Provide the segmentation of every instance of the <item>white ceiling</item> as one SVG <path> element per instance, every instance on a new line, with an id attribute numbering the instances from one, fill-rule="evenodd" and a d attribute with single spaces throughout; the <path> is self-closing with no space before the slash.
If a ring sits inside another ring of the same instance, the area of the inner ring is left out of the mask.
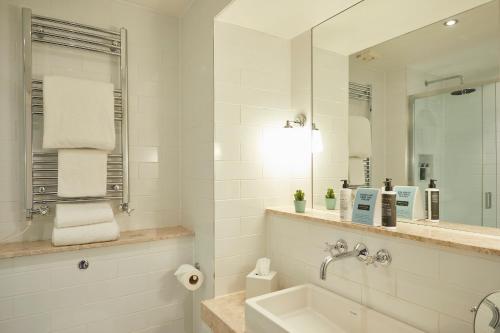
<path id="1" fill-rule="evenodd" d="M 233 0 L 216 18 L 216 20 L 228 23 L 263 32 L 283 38 L 290 39 L 296 36 L 327 19 L 333 15 L 347 8 L 361 0 Z"/>
<path id="2" fill-rule="evenodd" d="M 330 50 L 343 55 L 349 55 L 372 46 L 433 23 L 447 18 L 490 1 L 490 0 L 409 0 L 365 0 L 347 11 L 322 24 L 314 30 L 314 47 Z"/>
<path id="3" fill-rule="evenodd" d="M 445 27 L 441 21 L 369 48 L 370 52 L 375 55 L 375 59 L 367 62 L 356 58 L 356 54 L 350 56 L 351 63 L 368 65 L 372 68 L 377 68 L 383 70 L 388 70 L 400 69 L 408 67 L 419 71 L 439 76 L 462 74 L 468 79 L 480 79 L 487 75 L 497 75 L 500 58 L 499 1 L 496 0 L 460 14 L 453 16 L 459 20 L 458 24 L 452 27 Z"/>
<path id="4" fill-rule="evenodd" d="M 125 0 L 125 1 L 146 7 L 159 12 L 170 15 L 175 16 L 179 16 L 184 13 L 185 9 L 186 11 L 194 0 Z M 209 0 L 202 0 L 205 1 L 211 1 Z"/>

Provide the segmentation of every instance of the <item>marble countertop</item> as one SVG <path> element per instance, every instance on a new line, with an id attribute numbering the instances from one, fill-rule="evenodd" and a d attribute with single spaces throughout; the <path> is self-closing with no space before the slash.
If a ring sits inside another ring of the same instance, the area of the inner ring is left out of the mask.
<path id="1" fill-rule="evenodd" d="M 86 249 L 125 245 L 131 244 L 176 238 L 193 236 L 194 232 L 182 226 L 167 227 L 152 229 L 146 229 L 127 231 L 122 232 L 119 239 L 115 241 L 103 242 L 79 245 L 61 246 L 56 247 L 52 245 L 50 240 L 39 241 L 19 242 L 0 244 L 0 259 L 3 259 L 16 257 L 38 255 L 74 251 Z"/>
<path id="2" fill-rule="evenodd" d="M 434 223 L 425 221 L 407 222 L 398 222 L 396 229 L 392 230 L 381 227 L 377 227 L 350 222 L 346 222 L 340 221 L 337 210 L 332 212 L 310 209 L 303 213 L 296 213 L 293 207 L 278 207 L 266 209 L 267 213 L 275 215 L 286 216 L 316 223 L 322 223 L 341 228 L 361 231 L 393 237 L 405 239 L 457 249 L 476 252 L 483 254 L 494 255 L 500 256 L 500 230 L 492 228 L 473 226 L 444 222 Z"/>
<path id="3" fill-rule="evenodd" d="M 245 333 L 245 291 L 235 293 L 226 295 L 203 301 L 201 304 L 201 316 L 203 321 L 211 328 L 214 333 Z"/>

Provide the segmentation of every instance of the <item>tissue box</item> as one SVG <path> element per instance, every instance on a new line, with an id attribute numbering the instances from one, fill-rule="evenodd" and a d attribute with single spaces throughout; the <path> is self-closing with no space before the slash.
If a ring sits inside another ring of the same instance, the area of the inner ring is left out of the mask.
<path id="1" fill-rule="evenodd" d="M 278 290 L 278 282 L 277 275 L 276 271 L 272 271 L 267 275 L 263 276 L 257 275 L 255 270 L 247 274 L 246 281 L 246 299 L 258 296 Z"/>

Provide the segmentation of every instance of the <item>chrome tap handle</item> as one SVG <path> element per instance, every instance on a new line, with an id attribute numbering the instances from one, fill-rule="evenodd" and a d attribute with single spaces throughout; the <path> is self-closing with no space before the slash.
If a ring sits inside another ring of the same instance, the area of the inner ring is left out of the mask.
<path id="1" fill-rule="evenodd" d="M 343 253 L 347 252 L 348 246 L 346 241 L 342 239 L 340 239 L 335 243 L 337 244 L 332 244 L 328 242 L 325 242 L 326 248 L 325 247 L 325 252 L 328 252 L 332 255 L 330 256 L 334 256 L 333 251 L 334 250 L 335 250 L 339 253 Z"/>
<path id="2" fill-rule="evenodd" d="M 32 210 L 32 214 L 37 214 L 43 216 L 45 216 L 49 214 L 50 212 L 50 210 L 48 205 L 41 205 L 37 208 Z"/>
<path id="3" fill-rule="evenodd" d="M 392 259 L 391 255 L 390 254 L 387 250 L 383 249 L 377 251 L 377 253 L 373 256 L 368 255 L 367 251 L 364 256 L 363 254 L 358 255 L 358 258 L 362 261 L 367 265 L 375 264 L 373 265 L 379 264 L 383 266 L 387 266 L 391 263 Z"/>
<path id="4" fill-rule="evenodd" d="M 375 256 L 375 261 L 380 264 L 384 266 L 386 266 L 390 264 L 392 260 L 392 258 L 389 252 L 385 249 L 382 249 L 378 250 Z"/>
<path id="5" fill-rule="evenodd" d="M 365 244 L 361 243 L 357 243 L 354 249 L 355 252 L 358 259 L 359 260 L 366 263 L 369 258 L 370 258 L 368 249 Z"/>
<path id="6" fill-rule="evenodd" d="M 44 216 L 49 214 L 49 207 L 45 205 L 44 205 L 40 207 L 40 215 Z"/>
<path id="7" fill-rule="evenodd" d="M 343 253 L 347 252 L 348 248 L 347 242 L 343 239 L 339 239 L 336 244 L 334 248 L 336 249 L 338 253 Z"/>
<path id="8" fill-rule="evenodd" d="M 121 203 L 123 204 L 119 204 L 121 205 L 119 206 L 122 211 L 128 214 L 129 217 L 131 214 L 135 209 L 131 208 L 130 207 L 128 203 Z"/>

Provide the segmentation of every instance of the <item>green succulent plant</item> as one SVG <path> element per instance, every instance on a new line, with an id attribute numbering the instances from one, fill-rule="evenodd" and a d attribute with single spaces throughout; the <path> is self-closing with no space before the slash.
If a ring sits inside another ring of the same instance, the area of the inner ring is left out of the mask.
<path id="1" fill-rule="evenodd" d="M 304 193 L 302 190 L 298 189 L 298 191 L 297 189 L 294 195 L 295 200 L 298 201 L 304 201 L 305 194 Z"/>
<path id="2" fill-rule="evenodd" d="M 335 199 L 336 197 L 336 196 L 335 192 L 333 188 L 328 188 L 326 193 L 325 198 L 331 199 Z"/>

